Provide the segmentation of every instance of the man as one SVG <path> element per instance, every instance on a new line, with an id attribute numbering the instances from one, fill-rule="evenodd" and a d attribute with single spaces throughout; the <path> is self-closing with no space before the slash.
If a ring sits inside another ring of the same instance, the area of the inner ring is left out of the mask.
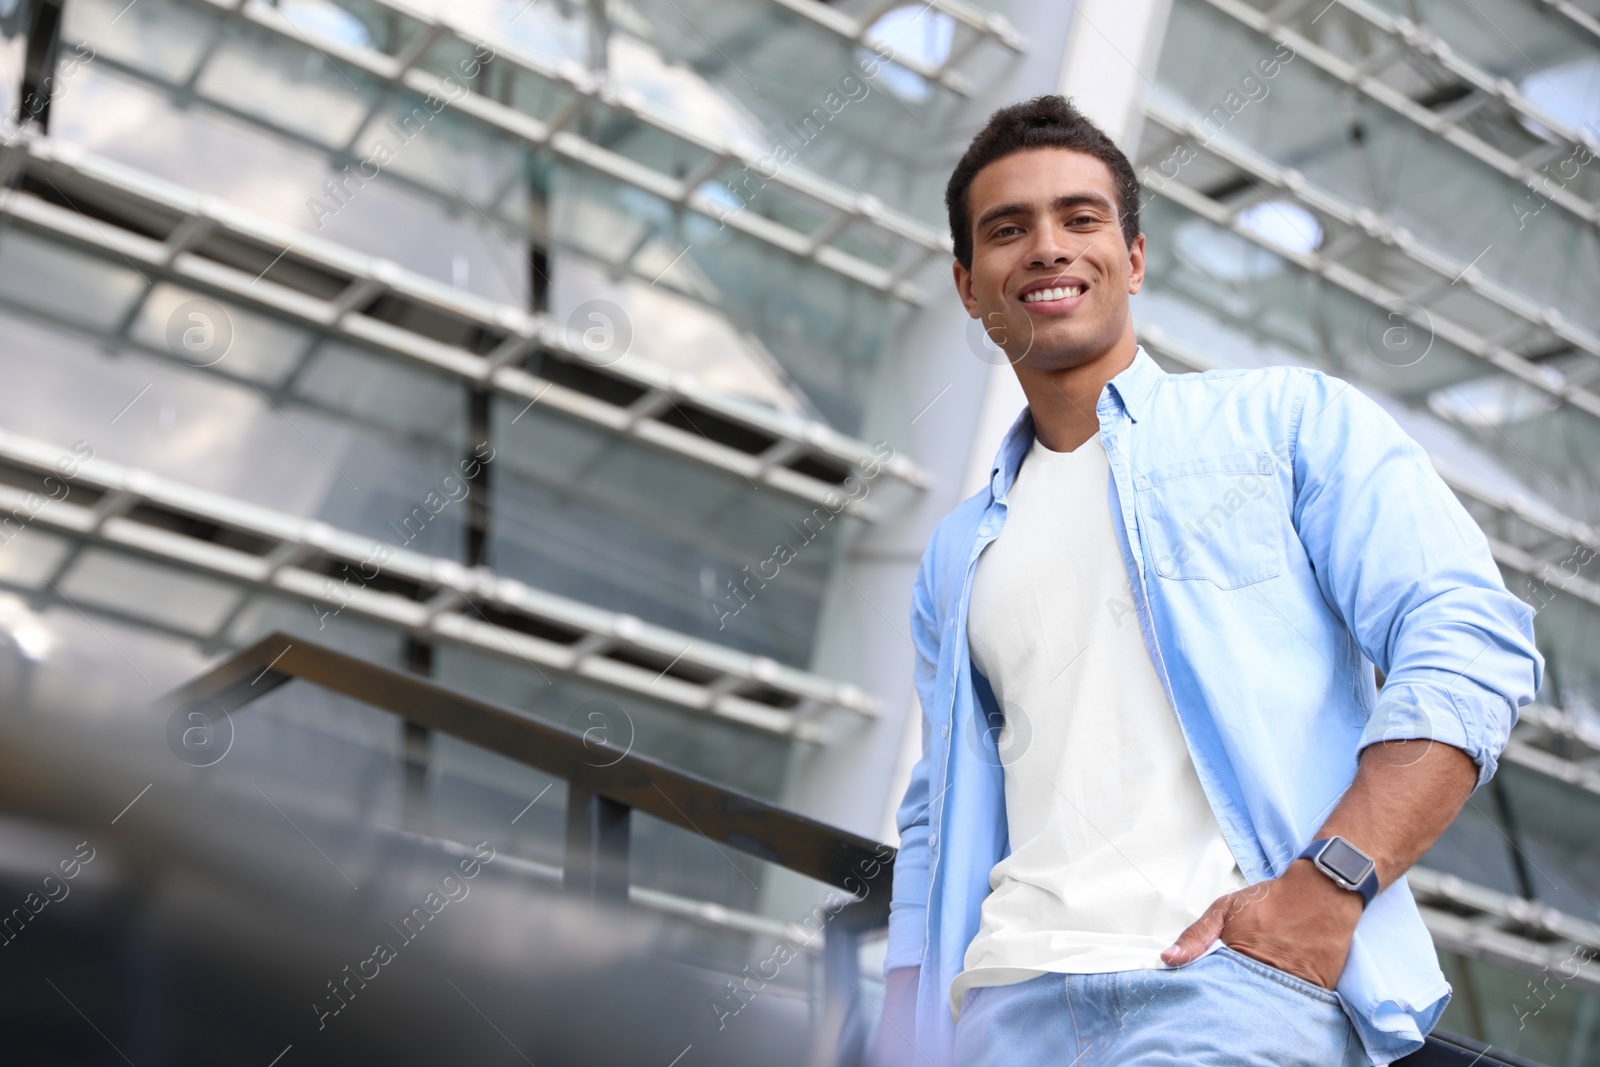
<path id="1" fill-rule="evenodd" d="M 1146 268 L 1135 175 L 1124 153 L 1059 95 L 998 111 L 958 163 L 947 188 L 959 296 L 1011 361 L 1028 403 L 1000 448 L 989 485 L 942 520 L 921 563 L 912 612 L 925 747 L 899 811 L 884 1020 L 873 1046 L 879 1062 L 976 1065 L 1385 1064 L 1418 1048 L 1450 997 L 1428 934 L 1402 877 L 1494 770 L 1519 706 L 1533 698 L 1543 674 L 1528 607 L 1507 592 L 1480 531 L 1394 420 L 1348 384 L 1302 367 L 1168 376 L 1138 345 L 1128 303 Z"/>

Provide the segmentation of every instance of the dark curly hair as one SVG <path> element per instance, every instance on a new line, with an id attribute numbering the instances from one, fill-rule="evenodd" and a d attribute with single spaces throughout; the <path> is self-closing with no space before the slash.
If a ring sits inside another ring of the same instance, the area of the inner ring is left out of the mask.
<path id="1" fill-rule="evenodd" d="M 978 172 L 991 163 L 1015 153 L 1038 148 L 1063 148 L 1085 153 L 1102 161 L 1109 168 L 1115 188 L 1122 233 L 1130 248 L 1140 231 L 1139 218 L 1140 188 L 1132 164 L 1111 139 L 1061 95 L 1045 95 L 997 110 L 974 138 L 949 179 L 945 197 L 956 258 L 969 269 L 972 261 L 972 226 L 967 203 L 968 191 Z"/>

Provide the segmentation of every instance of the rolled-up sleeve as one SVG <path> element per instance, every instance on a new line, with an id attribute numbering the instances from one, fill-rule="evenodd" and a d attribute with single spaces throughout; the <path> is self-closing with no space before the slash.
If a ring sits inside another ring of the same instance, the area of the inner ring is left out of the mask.
<path id="1" fill-rule="evenodd" d="M 921 710 L 922 754 L 913 769 L 907 789 L 896 815 L 900 844 L 895 860 L 885 970 L 919 966 L 926 952 L 927 926 L 927 905 L 930 890 L 929 815 L 930 739 L 935 735 L 929 720 L 929 709 L 935 706 L 940 631 L 929 583 L 929 573 L 935 550 L 930 546 L 922 561 L 912 597 L 911 626 L 916 653 L 915 685 Z"/>
<path id="2" fill-rule="evenodd" d="M 1435 470 L 1424 452 L 1381 407 L 1346 382 L 1310 371 L 1294 438 L 1295 524 L 1325 597 L 1338 611 L 1363 652 L 1384 674 L 1385 682 L 1360 744 L 1428 738 L 1462 749 L 1479 765 L 1479 786 L 1492 777 L 1520 707 L 1533 699 L 1542 681 L 1543 661 L 1534 644 L 1532 608 L 1508 592 L 1484 535 Z"/>

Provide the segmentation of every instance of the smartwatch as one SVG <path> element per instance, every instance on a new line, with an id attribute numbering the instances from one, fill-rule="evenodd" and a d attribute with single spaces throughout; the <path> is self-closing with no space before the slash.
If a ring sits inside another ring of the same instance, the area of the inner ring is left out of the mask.
<path id="1" fill-rule="evenodd" d="M 1357 893 L 1361 896 L 1364 909 L 1379 892 L 1379 881 L 1373 859 L 1340 836 L 1313 840 L 1297 858 L 1308 859 L 1329 878 L 1343 889 Z"/>

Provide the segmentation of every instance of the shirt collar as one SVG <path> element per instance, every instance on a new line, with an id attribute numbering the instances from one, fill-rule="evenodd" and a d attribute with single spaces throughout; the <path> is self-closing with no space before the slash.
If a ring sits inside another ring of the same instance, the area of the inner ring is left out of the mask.
<path id="1" fill-rule="evenodd" d="M 1148 413 L 1151 397 L 1158 383 L 1168 375 L 1140 345 L 1131 364 L 1108 382 L 1097 409 L 1102 418 L 1108 413 L 1108 405 L 1118 402 L 1136 424 Z M 990 490 L 995 499 L 1003 499 L 1012 484 L 1027 452 L 1031 448 L 1035 435 L 1031 409 L 1025 406 L 1004 437 L 991 470 Z"/>
<path id="2" fill-rule="evenodd" d="M 1151 397 L 1157 386 L 1168 375 L 1140 345 L 1136 350 L 1134 361 L 1108 383 L 1108 388 L 1118 397 L 1131 420 L 1137 423 L 1148 413 Z"/>

